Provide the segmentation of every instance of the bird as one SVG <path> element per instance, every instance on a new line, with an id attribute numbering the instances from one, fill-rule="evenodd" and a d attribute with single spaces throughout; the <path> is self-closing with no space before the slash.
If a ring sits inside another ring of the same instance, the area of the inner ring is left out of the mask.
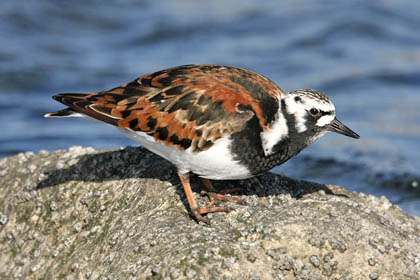
<path id="1" fill-rule="evenodd" d="M 210 180 L 241 180 L 260 175 L 289 160 L 326 133 L 333 132 L 357 139 L 361 137 L 337 119 L 335 107 L 329 97 L 314 89 L 295 90 L 287 93 L 265 76 L 244 68 L 211 64 L 189 64 L 170 68 L 144 75 L 132 81 L 108 90 L 91 93 L 64 93 L 53 96 L 55 100 L 64 104 L 68 108 L 52 113 L 45 114 L 47 118 L 64 117 L 80 117 L 97 120 L 117 127 L 121 133 L 139 143 L 144 147 L 175 165 L 193 216 L 198 222 L 210 223 L 206 214 L 217 212 L 229 212 L 228 208 L 219 204 L 222 200 L 233 199 L 240 203 L 241 199 L 225 196 L 226 192 L 217 192 Z M 208 195 L 210 202 L 205 206 L 199 206 L 194 197 L 190 183 L 190 173 L 200 176 L 204 186 L 202 193 Z"/>

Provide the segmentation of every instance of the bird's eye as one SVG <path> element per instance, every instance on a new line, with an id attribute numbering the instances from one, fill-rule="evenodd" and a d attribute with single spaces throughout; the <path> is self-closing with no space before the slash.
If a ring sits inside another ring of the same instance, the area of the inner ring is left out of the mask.
<path id="1" fill-rule="evenodd" d="M 319 110 L 315 108 L 311 108 L 310 111 L 311 115 L 314 115 L 315 116 L 319 114 Z"/>

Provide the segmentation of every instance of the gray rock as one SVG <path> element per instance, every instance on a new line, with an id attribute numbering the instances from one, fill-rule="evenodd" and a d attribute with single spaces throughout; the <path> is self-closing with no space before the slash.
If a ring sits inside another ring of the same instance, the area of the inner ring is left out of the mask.
<path id="1" fill-rule="evenodd" d="M 50 152 L 42 151 L 38 154 L 24 153 L 0 160 L 0 279 L 7 279 L 204 279 L 420 279 L 420 219 L 406 214 L 386 199 L 347 191 L 341 187 L 301 181 L 270 173 L 244 181 L 226 181 L 214 182 L 217 189 L 240 187 L 243 191 L 238 196 L 249 204 L 245 206 L 228 203 L 233 212 L 209 214 L 211 225 L 196 224 L 186 209 L 187 202 L 173 165 L 142 148 L 128 148 L 112 151 L 96 151 L 91 148 L 73 147 L 68 150 Z M 200 180 L 194 177 L 191 184 L 200 205 L 207 203 L 207 198 L 199 196 Z"/>

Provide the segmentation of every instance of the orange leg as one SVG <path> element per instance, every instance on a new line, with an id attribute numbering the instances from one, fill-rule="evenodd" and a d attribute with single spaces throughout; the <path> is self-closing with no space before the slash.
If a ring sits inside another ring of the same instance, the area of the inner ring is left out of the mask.
<path id="1" fill-rule="evenodd" d="M 239 204 L 243 205 L 245 204 L 241 199 L 234 197 L 229 197 L 224 195 L 227 194 L 240 191 L 240 188 L 236 188 L 224 190 L 218 193 L 217 192 L 217 191 L 212 185 L 209 179 L 203 178 L 201 178 L 202 182 L 203 182 L 206 189 L 207 190 L 202 190 L 200 194 L 209 196 L 210 202 L 211 206 L 219 201 L 227 201 L 231 200 L 234 201 Z"/>
<path id="2" fill-rule="evenodd" d="M 188 173 L 182 173 L 178 172 L 178 176 L 179 176 L 185 192 L 191 211 L 194 215 L 197 220 L 202 222 L 209 223 L 208 219 L 202 216 L 203 215 L 208 213 L 221 212 L 229 212 L 229 211 L 226 207 L 220 206 L 213 206 L 215 202 L 211 202 L 206 206 L 202 207 L 198 207 L 198 206 L 193 195 L 190 184 L 189 175 Z"/>

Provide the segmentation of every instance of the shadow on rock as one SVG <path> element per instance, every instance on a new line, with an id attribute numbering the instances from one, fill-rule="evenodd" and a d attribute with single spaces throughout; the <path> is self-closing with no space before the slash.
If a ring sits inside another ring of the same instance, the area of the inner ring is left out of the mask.
<path id="1" fill-rule="evenodd" d="M 122 180 L 132 178 L 151 178 L 169 182 L 173 185 L 179 186 L 177 191 L 181 196 L 185 195 L 181 191 L 180 184 L 176 169 L 171 163 L 141 147 L 128 147 L 121 150 L 103 152 L 92 154 L 84 154 L 78 157 L 76 163 L 65 168 L 52 170 L 45 172 L 46 178 L 37 185 L 37 189 L 41 188 L 54 187 L 69 181 L 103 182 L 110 180 Z M 236 188 L 241 188 L 241 194 L 248 195 L 256 195 L 261 197 L 284 194 L 289 194 L 293 197 L 298 199 L 307 194 L 323 190 L 326 194 L 342 196 L 341 194 L 335 194 L 325 185 L 305 181 L 295 180 L 281 175 L 269 173 L 245 180 L 239 180 L 231 181 L 227 180 L 217 181 L 212 181 L 217 190 Z M 192 187 L 194 192 L 200 192 L 202 184 L 197 176 L 192 176 Z M 59 159 L 62 165 L 66 166 L 65 159 Z"/>

